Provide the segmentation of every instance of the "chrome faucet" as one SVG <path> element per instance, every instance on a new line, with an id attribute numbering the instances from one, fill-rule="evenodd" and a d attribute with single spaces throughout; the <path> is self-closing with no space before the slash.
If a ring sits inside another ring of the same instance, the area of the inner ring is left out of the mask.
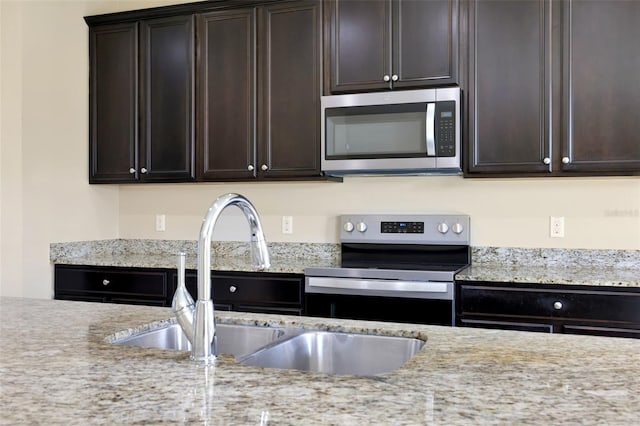
<path id="1" fill-rule="evenodd" d="M 210 207 L 205 216 L 200 230 L 198 244 L 197 289 L 197 302 L 194 303 L 185 286 L 185 256 L 182 252 L 178 257 L 178 287 L 174 295 L 172 307 L 178 321 L 192 346 L 191 359 L 209 364 L 215 360 L 217 353 L 215 345 L 215 327 L 214 308 L 211 293 L 211 240 L 214 227 L 220 215 L 225 208 L 235 204 L 243 213 L 250 226 L 251 238 L 251 253 L 253 260 L 253 266 L 261 270 L 268 268 L 270 264 L 270 259 L 262 228 L 257 212 L 249 200 L 240 194 L 229 193 L 216 199 Z"/>

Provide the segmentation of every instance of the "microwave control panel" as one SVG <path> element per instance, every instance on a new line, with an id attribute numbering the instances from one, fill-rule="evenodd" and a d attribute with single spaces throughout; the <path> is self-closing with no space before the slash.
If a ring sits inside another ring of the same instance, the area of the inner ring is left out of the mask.
<path id="1" fill-rule="evenodd" d="M 437 156 L 442 157 L 456 157 L 456 138 L 455 129 L 456 125 L 455 118 L 455 101 L 442 101 L 436 103 L 436 118 L 437 140 L 436 144 L 437 148 Z"/>

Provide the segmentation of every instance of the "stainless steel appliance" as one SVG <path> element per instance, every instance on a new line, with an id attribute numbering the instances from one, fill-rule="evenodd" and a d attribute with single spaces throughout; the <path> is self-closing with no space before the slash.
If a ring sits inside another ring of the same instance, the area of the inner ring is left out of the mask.
<path id="1" fill-rule="evenodd" d="M 454 293 L 454 274 L 470 263 L 469 229 L 471 221 L 467 215 L 342 215 L 340 219 L 341 267 L 331 268 L 305 268 L 306 313 L 313 316 L 449 325 L 455 324 Z"/>
<path id="2" fill-rule="evenodd" d="M 432 89 L 324 96 L 321 99 L 322 170 L 328 175 L 340 175 L 356 173 L 377 174 L 401 173 L 426 174 L 430 173 L 445 174 L 461 174 L 461 93 L 458 87 Z"/>

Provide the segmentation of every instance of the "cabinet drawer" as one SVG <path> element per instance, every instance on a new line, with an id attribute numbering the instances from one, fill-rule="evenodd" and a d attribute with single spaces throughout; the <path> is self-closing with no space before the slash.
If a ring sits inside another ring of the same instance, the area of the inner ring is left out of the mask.
<path id="1" fill-rule="evenodd" d="M 301 278 L 290 277 L 269 277 L 263 274 L 244 276 L 220 274 L 214 273 L 212 280 L 214 299 L 246 304 L 263 304 L 268 303 L 300 305 L 302 304 L 303 287 Z"/>
<path id="2" fill-rule="evenodd" d="M 468 285 L 462 284 L 459 289 L 458 310 L 463 315 L 487 314 L 494 315 L 536 317 L 566 319 L 581 319 L 622 322 L 640 323 L 640 293 L 631 291 L 593 290 L 578 290 L 574 288 L 562 289 L 544 289 L 528 287 L 505 287 L 478 285 Z"/>
<path id="3" fill-rule="evenodd" d="M 103 268 L 75 266 L 67 266 L 55 265 L 55 292 L 65 294 L 104 295 L 113 299 L 131 300 L 138 296 L 166 299 L 167 295 L 167 275 L 165 271 L 149 269 L 133 269 Z"/>
<path id="4" fill-rule="evenodd" d="M 266 312 L 259 309 L 266 307 L 277 309 L 272 305 L 280 306 L 284 311 L 277 313 L 292 313 L 298 315 L 302 308 L 304 289 L 302 276 L 283 275 L 268 273 L 258 273 L 248 272 L 226 273 L 212 272 L 211 282 L 213 299 L 217 310 L 219 306 L 226 306 L 223 310 L 241 310 L 251 312 Z M 186 272 L 185 284 L 193 299 L 197 299 L 197 271 L 190 270 Z M 172 281 L 174 292 L 177 285 L 177 272 L 172 272 Z"/>

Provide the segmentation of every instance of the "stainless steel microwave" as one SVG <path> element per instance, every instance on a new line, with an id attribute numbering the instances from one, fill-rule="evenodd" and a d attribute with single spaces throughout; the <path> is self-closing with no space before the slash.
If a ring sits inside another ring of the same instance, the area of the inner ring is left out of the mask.
<path id="1" fill-rule="evenodd" d="M 321 168 L 328 175 L 365 174 L 461 174 L 461 122 L 460 87 L 326 96 L 321 97 L 322 153 Z"/>

